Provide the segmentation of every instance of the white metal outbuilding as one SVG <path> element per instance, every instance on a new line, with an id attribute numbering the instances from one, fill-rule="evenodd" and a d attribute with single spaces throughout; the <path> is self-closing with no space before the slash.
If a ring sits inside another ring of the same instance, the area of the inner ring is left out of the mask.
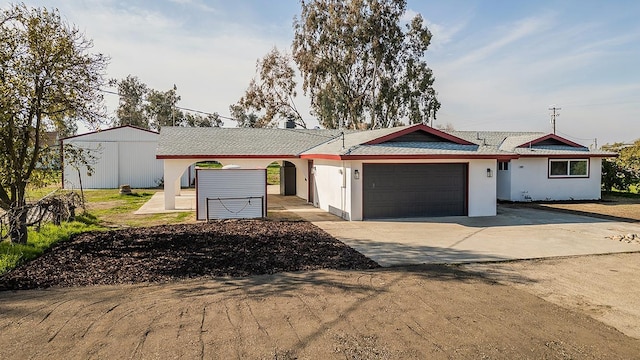
<path id="1" fill-rule="evenodd" d="M 70 162 L 70 156 L 65 156 L 65 148 L 73 146 L 91 154 L 95 160 L 92 166 L 94 170 L 90 177 L 85 166 L 79 166 L 83 187 L 88 189 L 95 188 L 117 188 L 121 185 L 127 184 L 134 188 L 149 188 L 161 185 L 163 176 L 163 161 L 156 159 L 159 133 L 153 131 L 127 125 L 64 138 L 61 139 L 63 171 L 63 188 L 70 189 L 80 188 L 80 184 L 77 170 Z M 192 178 L 188 172 L 183 175 L 181 182 L 181 186 L 189 186 Z"/>

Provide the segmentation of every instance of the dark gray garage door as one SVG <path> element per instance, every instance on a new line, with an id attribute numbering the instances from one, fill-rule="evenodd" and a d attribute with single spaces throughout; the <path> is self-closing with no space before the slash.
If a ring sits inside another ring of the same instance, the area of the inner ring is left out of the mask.
<path id="1" fill-rule="evenodd" d="M 363 164 L 363 219 L 389 218 L 467 215 L 467 164 Z"/>

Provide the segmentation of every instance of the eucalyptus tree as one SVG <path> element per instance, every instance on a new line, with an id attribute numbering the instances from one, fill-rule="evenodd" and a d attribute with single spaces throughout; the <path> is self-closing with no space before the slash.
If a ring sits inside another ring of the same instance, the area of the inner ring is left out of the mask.
<path id="1" fill-rule="evenodd" d="M 30 8 L 23 4 L 8 6 L 0 12 L 0 141 L 2 148 L 0 155 L 0 208 L 6 211 L 9 219 L 9 231 L 11 240 L 20 243 L 27 242 L 26 221 L 27 217 L 26 198 L 27 185 L 33 180 L 38 170 L 46 163 L 47 147 L 45 136 L 48 131 L 71 129 L 75 120 L 81 120 L 96 128 L 104 117 L 100 88 L 104 85 L 104 73 L 108 60 L 106 56 L 91 52 L 92 42 L 79 30 L 65 21 L 56 9 Z"/>
<path id="2" fill-rule="evenodd" d="M 176 107 L 181 98 L 177 93 L 177 88 L 174 84 L 173 88 L 167 91 L 149 90 L 146 100 L 145 108 L 145 112 L 149 121 L 150 129 L 159 130 L 164 126 L 180 126 L 184 120 L 184 114 L 178 109 Z"/>
<path id="3" fill-rule="evenodd" d="M 312 110 L 322 125 L 328 128 L 365 128 L 388 127 L 404 120 L 414 123 L 427 122 L 428 118 L 435 115 L 440 106 L 433 88 L 434 77 L 424 58 L 432 36 L 419 13 L 405 24 L 406 0 L 303 0 L 301 14 L 294 19 L 293 57 L 302 74 L 304 93 L 310 95 Z"/>
<path id="4" fill-rule="evenodd" d="M 293 120 L 298 127 L 306 128 L 306 123 L 297 108 L 295 102 L 297 84 L 295 80 L 296 73 L 292 63 L 291 55 L 281 52 L 275 47 L 261 59 L 257 61 L 255 77 L 251 80 L 245 93 L 234 106 L 239 111 L 252 114 L 258 118 L 251 122 L 242 122 L 242 125 L 251 125 L 251 127 L 262 127 L 277 126 L 277 120 Z"/>
<path id="5" fill-rule="evenodd" d="M 149 92 L 148 86 L 144 83 L 140 81 L 138 77 L 129 74 L 126 78 L 119 81 L 111 80 L 112 85 L 117 85 L 119 99 L 119 103 L 114 124 L 115 126 L 132 125 L 142 128 L 149 129 L 150 125 L 145 110 L 146 97 Z"/>

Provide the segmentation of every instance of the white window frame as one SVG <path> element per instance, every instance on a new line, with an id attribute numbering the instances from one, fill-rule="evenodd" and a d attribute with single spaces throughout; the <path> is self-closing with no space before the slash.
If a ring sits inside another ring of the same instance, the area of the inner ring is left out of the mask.
<path id="1" fill-rule="evenodd" d="M 548 178 L 589 178 L 590 174 L 590 163 L 589 158 L 582 158 L 578 159 L 548 159 Z M 586 174 L 579 174 L 575 175 L 570 173 L 571 169 L 571 162 L 586 162 Z M 551 173 L 552 167 L 552 162 L 566 162 L 567 166 L 567 171 L 565 174 L 555 175 Z"/>

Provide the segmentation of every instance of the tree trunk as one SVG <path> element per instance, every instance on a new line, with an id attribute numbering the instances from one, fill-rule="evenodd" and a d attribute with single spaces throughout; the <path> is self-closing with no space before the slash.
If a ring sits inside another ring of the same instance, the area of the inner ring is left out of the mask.
<path id="1" fill-rule="evenodd" d="M 9 223 L 9 229 L 11 242 L 21 244 L 26 244 L 28 239 L 27 228 L 27 224 L 26 226 L 28 211 L 25 206 L 19 206 L 14 208 L 13 208 L 8 211 Z"/>
<path id="2" fill-rule="evenodd" d="M 84 214 L 85 213 L 87 212 L 85 202 L 85 198 L 83 190 L 82 177 L 81 173 L 79 168 L 77 168 L 81 195 L 81 205 L 83 209 Z"/>

